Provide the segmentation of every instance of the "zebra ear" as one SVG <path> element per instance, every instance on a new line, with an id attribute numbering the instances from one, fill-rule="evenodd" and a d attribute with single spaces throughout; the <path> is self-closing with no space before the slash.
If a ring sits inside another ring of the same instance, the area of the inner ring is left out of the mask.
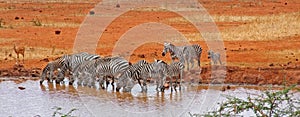
<path id="1" fill-rule="evenodd" d="M 170 45 L 170 42 L 166 42 L 165 40 L 164 45 L 166 46 Z"/>

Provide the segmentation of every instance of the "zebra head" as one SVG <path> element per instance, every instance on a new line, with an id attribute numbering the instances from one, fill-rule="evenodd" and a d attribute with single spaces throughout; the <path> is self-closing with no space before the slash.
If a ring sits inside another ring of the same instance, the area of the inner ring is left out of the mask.
<path id="1" fill-rule="evenodd" d="M 162 54 L 162 56 L 165 56 L 167 52 L 170 52 L 168 51 L 172 52 L 170 50 L 171 46 L 171 43 L 167 42 L 164 43 L 164 48 Z"/>
<path id="2" fill-rule="evenodd" d="M 212 50 L 208 50 L 208 59 L 209 59 L 213 56 L 214 52 Z"/>
<path id="3" fill-rule="evenodd" d="M 153 68 L 152 72 L 157 73 L 162 71 L 166 68 L 168 64 L 162 60 L 156 60 L 155 58 L 155 62 L 151 63 L 153 64 Z"/>
<path id="4" fill-rule="evenodd" d="M 122 88 L 123 88 L 123 92 L 131 92 L 131 90 L 135 84 L 134 85 L 134 80 L 131 78 L 126 77 L 126 73 L 123 73 L 118 79 L 116 90 L 117 91 L 118 91 Z"/>

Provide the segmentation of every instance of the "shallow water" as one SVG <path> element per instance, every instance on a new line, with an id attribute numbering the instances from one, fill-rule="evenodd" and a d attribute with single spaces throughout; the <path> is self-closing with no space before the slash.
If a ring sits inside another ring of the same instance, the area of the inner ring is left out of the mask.
<path id="1" fill-rule="evenodd" d="M 12 117 L 26 116 L 26 117 L 39 115 L 42 116 L 52 116 L 55 110 L 54 107 L 62 107 L 61 113 L 66 113 L 74 108 L 79 110 L 73 111 L 72 115 L 84 117 L 103 116 L 152 116 L 189 116 L 187 112 L 195 113 L 199 113 L 206 109 L 210 109 L 216 107 L 216 101 L 225 100 L 220 94 L 229 94 L 236 95 L 239 97 L 245 97 L 247 96 L 246 92 L 256 93 L 256 94 L 261 92 L 259 90 L 239 88 L 234 90 L 222 91 L 213 89 L 221 88 L 219 86 L 211 87 L 208 91 L 206 87 L 201 86 L 196 87 L 191 85 L 185 85 L 181 91 L 171 93 L 169 89 L 163 93 L 155 91 L 155 86 L 153 85 L 148 86 L 148 93 L 140 93 L 140 87 L 136 84 L 131 93 L 116 92 L 111 90 L 111 86 L 106 90 L 98 90 L 94 88 L 82 87 L 73 88 L 73 86 L 63 85 L 54 85 L 45 83 L 41 86 L 38 81 L 29 80 L 18 84 L 14 82 L 8 81 L 0 82 L 0 117 L 14 116 Z M 20 87 L 26 88 L 21 91 Z"/>

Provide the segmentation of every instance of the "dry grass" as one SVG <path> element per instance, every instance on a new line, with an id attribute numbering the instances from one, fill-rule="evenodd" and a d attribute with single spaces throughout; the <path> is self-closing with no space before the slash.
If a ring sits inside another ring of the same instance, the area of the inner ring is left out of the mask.
<path id="1" fill-rule="evenodd" d="M 101 0 L 8 0 L 10 1 L 6 0 L 0 0 L 0 2 L 9 3 L 97 3 Z"/>
<path id="2" fill-rule="evenodd" d="M 22 40 L 21 39 L 15 38 L 0 38 L 0 43 L 4 43 L 11 42 L 18 40 Z"/>
<path id="3" fill-rule="evenodd" d="M 80 23 L 68 22 L 46 22 L 40 21 L 41 25 L 39 26 L 48 27 L 63 28 L 67 28 L 65 27 L 71 28 L 75 28 L 80 27 L 81 24 Z M 32 22 L 10 22 L 12 23 L 8 23 L 3 26 L 5 28 L 18 28 L 32 26 L 38 26 L 36 25 Z M 1 37 L 0 39 L 1 41 Z"/>
<path id="4" fill-rule="evenodd" d="M 300 34 L 300 12 L 294 12 L 296 13 L 280 14 L 273 15 L 259 16 L 225 16 L 223 15 L 219 16 L 215 16 L 211 17 L 213 18 L 215 22 L 244 22 L 248 24 L 237 26 L 238 27 L 229 28 L 221 32 L 223 40 L 230 41 L 251 40 L 251 41 L 268 40 L 273 40 L 280 39 L 286 37 L 292 37 Z M 185 36 L 191 40 L 195 40 L 202 39 L 202 35 L 203 35 L 208 36 L 212 38 L 216 38 L 217 35 L 212 33 L 201 33 L 203 34 L 195 33 L 191 33 L 189 34 L 185 34 Z M 179 23 L 187 23 L 189 22 L 185 19 L 181 17 L 177 17 L 173 18 L 169 18 L 162 22 Z"/>
<path id="5" fill-rule="evenodd" d="M 276 61 L 281 61 L 279 60 L 286 62 L 290 60 L 291 62 L 291 60 L 294 61 L 295 59 L 299 59 L 300 55 L 300 50 L 286 50 L 288 49 L 284 50 L 270 51 L 265 52 L 265 56 L 269 57 L 271 60 Z"/>
<path id="6" fill-rule="evenodd" d="M 282 38 L 291 36 L 292 37 L 297 35 L 300 34 L 300 12 L 296 12 L 296 13 L 285 14 L 273 15 L 268 16 L 258 17 L 254 19 L 247 19 L 252 22 L 249 24 L 238 26 L 239 27 L 229 29 L 222 32 L 222 36 L 224 40 L 234 41 L 235 40 L 250 40 L 254 41 L 265 40 L 273 40 L 280 39 Z"/>
<path id="7" fill-rule="evenodd" d="M 69 51 L 60 49 L 55 49 L 54 53 L 52 53 L 52 48 L 33 47 L 26 47 L 25 45 L 25 58 L 23 59 L 27 60 L 38 59 L 43 59 L 49 57 L 56 57 L 61 56 L 61 55 L 66 53 L 70 53 Z M 15 60 L 16 56 L 15 52 L 13 51 L 13 47 L 11 46 L 3 46 L 5 47 L 1 47 L 0 52 L 1 59 L 3 59 L 7 58 L 7 60 Z M 9 57 L 9 55 L 10 54 L 13 56 Z M 22 59 L 22 56 L 19 57 Z"/>

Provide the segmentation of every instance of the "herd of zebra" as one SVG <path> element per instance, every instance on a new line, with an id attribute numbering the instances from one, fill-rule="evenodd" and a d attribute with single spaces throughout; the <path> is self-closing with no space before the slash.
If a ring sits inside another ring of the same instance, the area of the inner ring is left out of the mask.
<path id="1" fill-rule="evenodd" d="M 48 80 L 48 83 L 55 81 L 57 83 L 61 83 L 65 78 L 66 73 L 70 74 L 68 78 L 70 85 L 74 85 L 94 87 L 99 83 L 100 88 L 107 89 L 110 83 L 114 91 L 114 83 L 116 79 L 116 91 L 118 91 L 122 88 L 123 92 L 130 92 L 133 87 L 138 82 L 143 92 L 147 92 L 147 82 L 148 78 L 152 78 L 156 83 L 156 91 L 165 91 L 164 83 L 166 83 L 167 76 L 170 80 L 170 85 L 171 91 L 176 90 L 177 85 L 179 85 L 179 91 L 181 88 L 181 83 L 185 67 L 185 63 L 188 71 L 189 70 L 189 63 L 193 69 L 194 65 L 194 60 L 198 61 L 198 66 L 200 69 L 200 60 L 202 51 L 202 47 L 200 45 L 196 44 L 188 46 L 177 46 L 165 41 L 162 56 L 166 56 L 166 53 L 170 53 L 172 60 L 173 61 L 169 64 L 161 60 L 155 60 L 154 62 L 150 63 L 144 60 L 141 60 L 133 64 L 129 62 L 125 59 L 121 57 L 100 57 L 99 55 L 91 54 L 84 52 L 73 54 L 68 55 L 64 55 L 55 60 L 48 63 L 42 71 L 40 83 L 42 84 L 44 80 Z M 217 61 L 221 62 L 220 58 L 220 54 L 216 53 L 212 51 L 208 51 L 208 55 L 212 60 L 215 64 Z M 56 70 L 59 75 L 53 75 Z M 174 78 L 176 79 L 174 85 L 172 83 Z M 179 61 L 175 61 L 176 58 Z"/>

